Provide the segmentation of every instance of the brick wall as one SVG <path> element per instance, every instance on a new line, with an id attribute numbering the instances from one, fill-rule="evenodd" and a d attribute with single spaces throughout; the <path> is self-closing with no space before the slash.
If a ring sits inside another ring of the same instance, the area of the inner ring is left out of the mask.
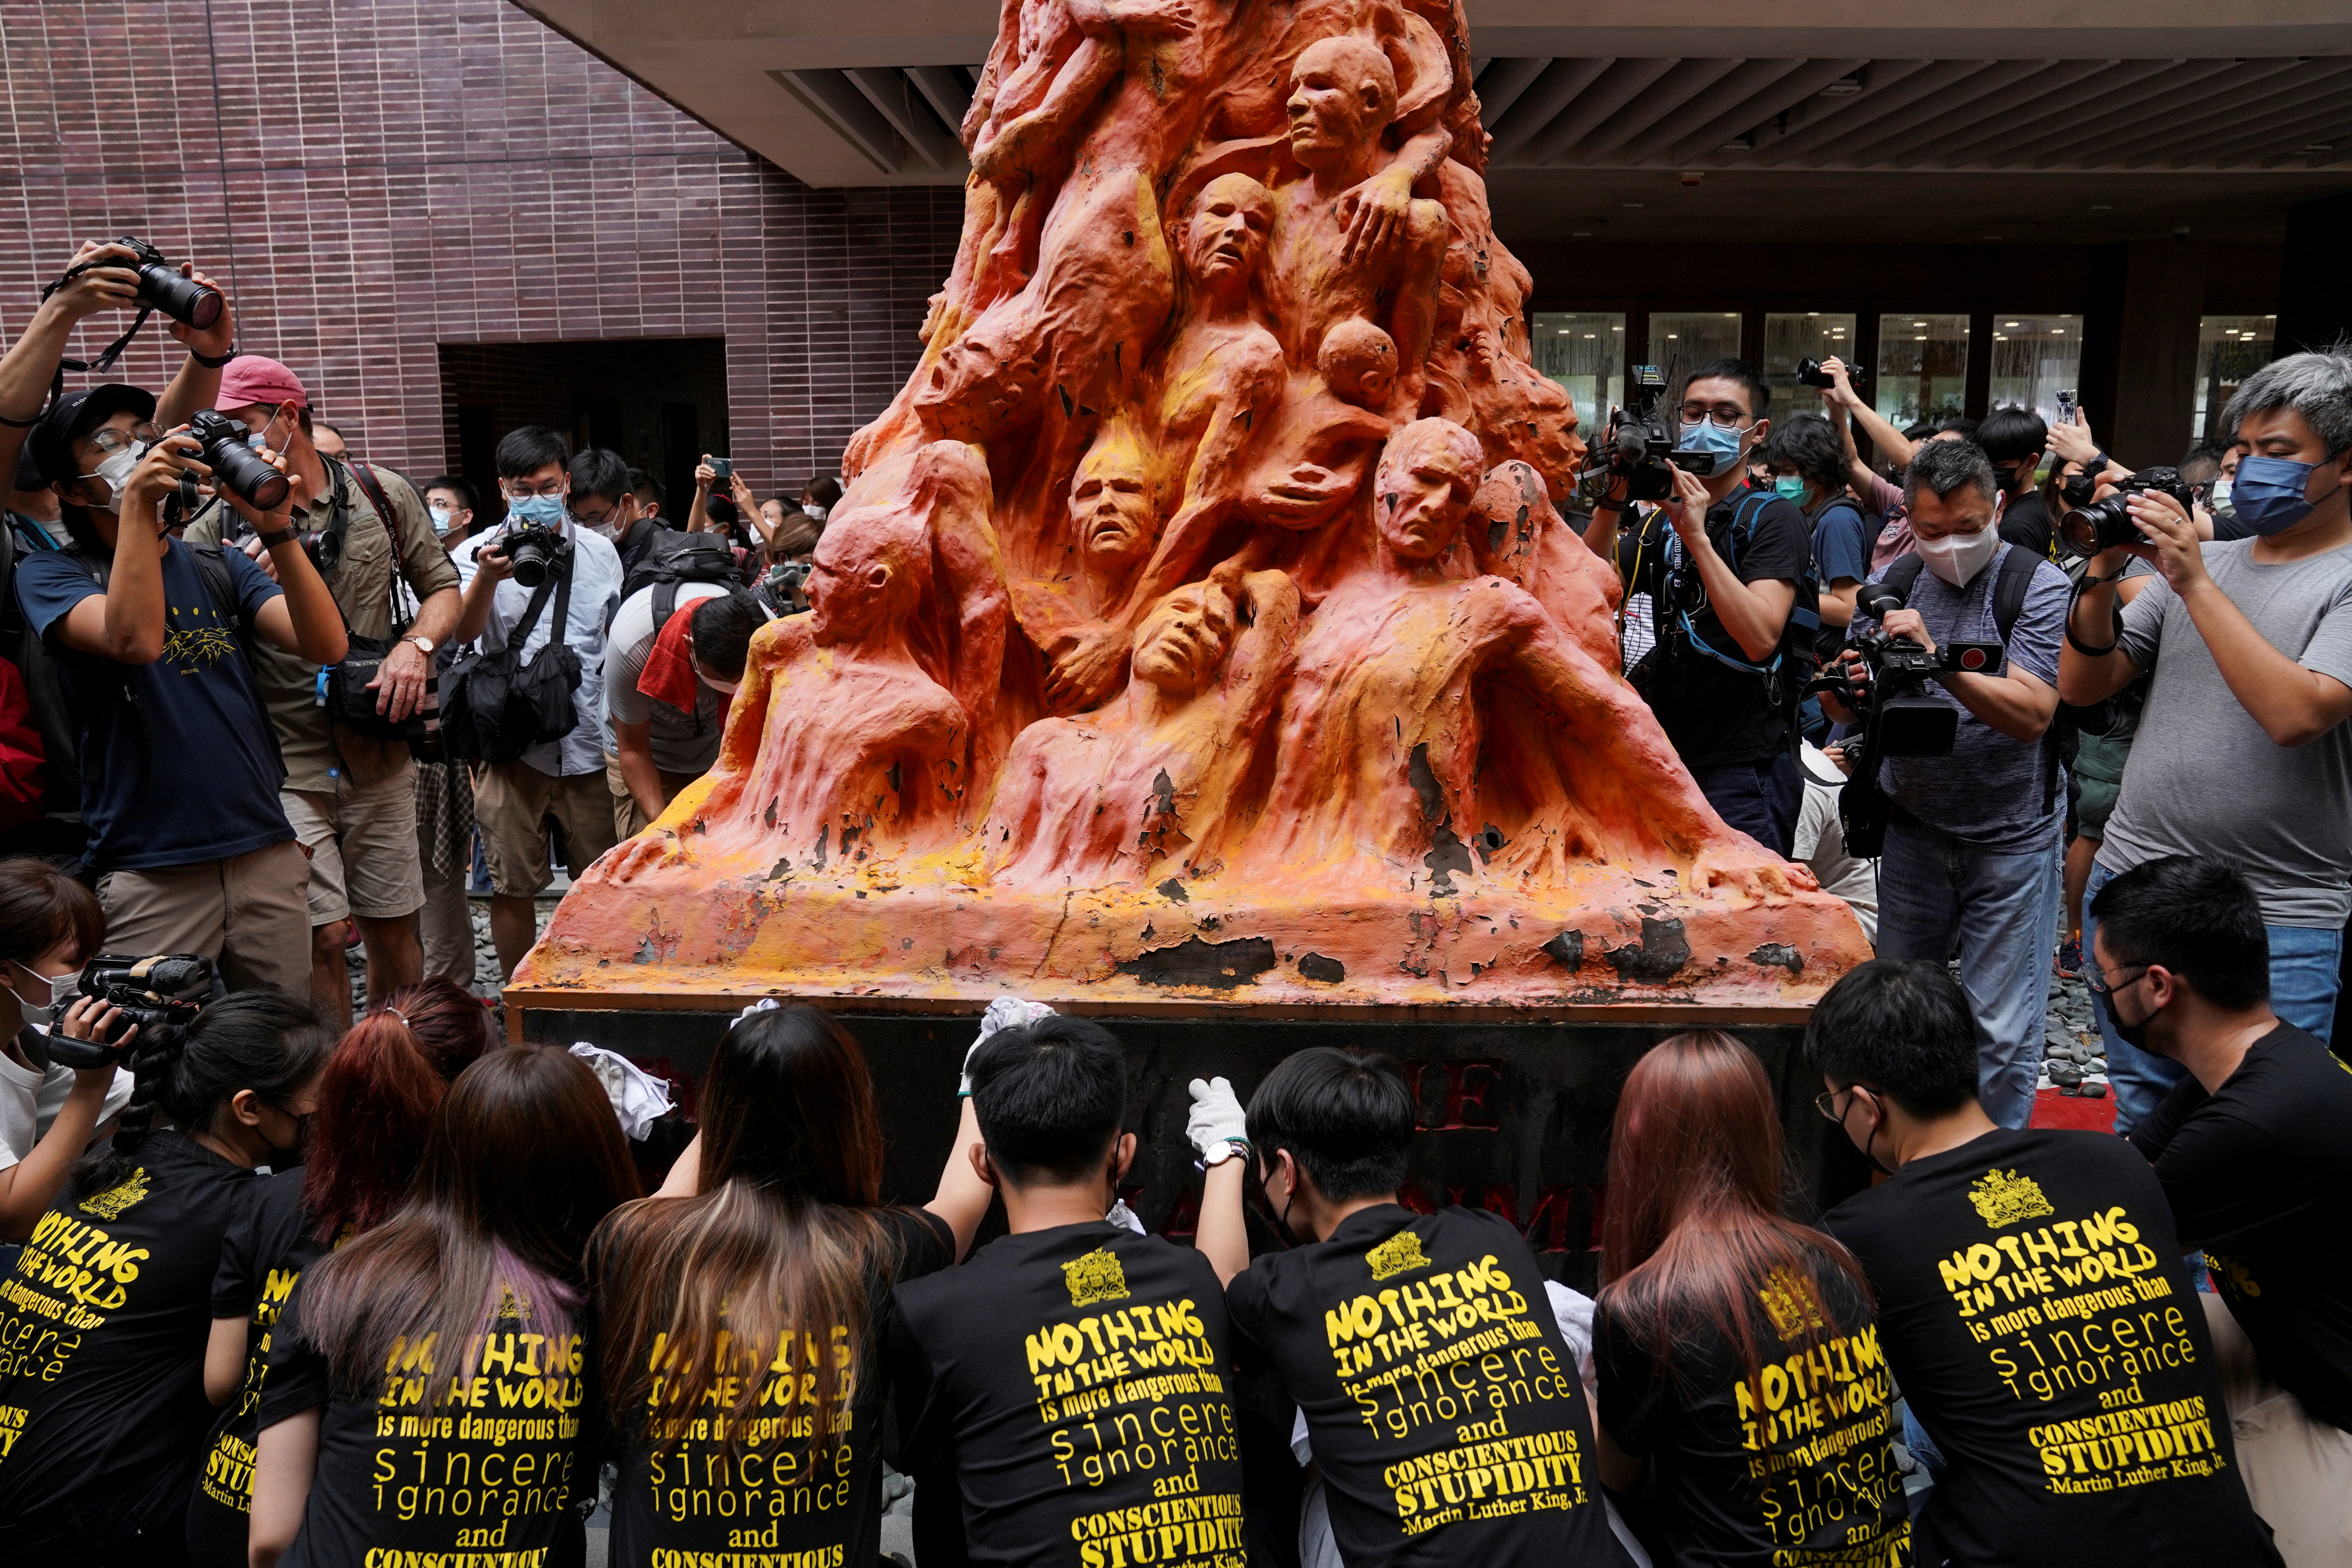
<path id="1" fill-rule="evenodd" d="M 0 0 L 0 328 L 11 337 L 80 240 L 136 233 L 228 286 L 243 346 L 284 359 L 303 376 L 319 408 L 369 455 L 421 476 L 454 464 L 454 418 L 445 421 L 440 345 L 635 338 L 722 338 L 734 457 L 761 489 L 831 470 L 848 435 L 885 404 L 912 366 L 924 301 L 947 275 L 961 218 L 957 189 L 814 190 L 711 132 L 513 6 L 492 0 Z M 116 374 L 160 388 L 183 356 L 152 321 Z M 128 323 L 100 316 L 83 328 L 73 353 L 84 358 Z"/>

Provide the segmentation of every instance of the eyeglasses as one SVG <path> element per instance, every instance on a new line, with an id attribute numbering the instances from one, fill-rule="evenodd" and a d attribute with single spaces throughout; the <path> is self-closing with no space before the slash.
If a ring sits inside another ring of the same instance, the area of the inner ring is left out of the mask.
<path id="1" fill-rule="evenodd" d="M 2119 985 L 2110 985 L 2105 983 L 2104 972 L 2094 965 L 2086 965 L 2085 986 L 2091 994 L 2104 1002 L 2111 1000 L 2117 991 L 2128 988 L 2143 978 L 2152 965 L 2145 963 L 2134 966 L 2137 972 Z"/>
<path id="2" fill-rule="evenodd" d="M 1840 1095 L 1851 1096 L 1854 1089 L 1851 1087 L 1844 1090 L 1826 1090 L 1815 1097 L 1813 1103 L 1816 1110 L 1824 1119 L 1834 1123 L 1843 1123 L 1845 1109 L 1851 1108 L 1850 1099 L 1846 1108 L 1841 1109 L 1835 1103 Z"/>
<path id="3" fill-rule="evenodd" d="M 110 455 L 131 449 L 134 446 L 152 445 L 160 438 L 160 430 L 151 423 L 142 423 L 133 426 L 127 436 L 112 428 L 102 428 L 92 433 L 88 438 L 100 452 Z"/>
<path id="4" fill-rule="evenodd" d="M 1737 429 L 1745 427 L 1749 419 L 1748 413 L 1737 405 L 1721 404 L 1710 406 L 1696 403 L 1684 403 L 1677 411 L 1685 424 L 1696 424 L 1706 420 L 1724 428 Z"/>

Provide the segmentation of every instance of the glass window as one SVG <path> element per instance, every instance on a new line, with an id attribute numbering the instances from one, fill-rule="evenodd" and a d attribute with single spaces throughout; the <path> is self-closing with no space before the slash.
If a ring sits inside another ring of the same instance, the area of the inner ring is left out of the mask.
<path id="1" fill-rule="evenodd" d="M 1739 313 L 1717 310 L 1652 315 L 1649 319 L 1649 361 L 1666 377 L 1669 405 L 1680 396 L 1683 383 L 1693 370 L 1717 358 L 1738 356 L 1741 349 L 1742 321 Z"/>
<path id="2" fill-rule="evenodd" d="M 2078 315 L 2038 315 L 2000 313 L 1994 316 L 1990 386 L 1990 407 L 2020 406 L 2039 414 L 2047 424 L 2056 422 L 2056 392 L 2078 387 L 2084 320 Z"/>
<path id="3" fill-rule="evenodd" d="M 1852 360 L 1858 319 L 1853 315 L 1822 312 L 1774 312 L 1765 315 L 1762 369 L 1772 394 L 1771 409 L 1776 416 L 1819 411 L 1818 390 L 1801 385 L 1796 379 L 1797 362 L 1803 358 Z"/>
<path id="4" fill-rule="evenodd" d="M 2271 360 L 2275 327 L 2275 315 L 2257 316 L 2208 316 L 2201 319 L 2191 427 L 2199 440 L 2221 435 L 2221 418 L 2227 404 L 2247 374 Z"/>
<path id="5" fill-rule="evenodd" d="M 1622 313 L 1580 312 L 1537 312 L 1532 317 L 1531 343 L 1536 368 L 1563 387 L 1574 402 L 1580 433 L 1589 443 L 1605 431 L 1611 408 L 1622 405 L 1626 319 Z"/>
<path id="6" fill-rule="evenodd" d="M 1896 312 L 1881 315 L 1874 403 L 1878 413 L 1899 429 L 1918 422 L 1960 417 L 1964 408 L 1970 321 L 1966 315 Z"/>

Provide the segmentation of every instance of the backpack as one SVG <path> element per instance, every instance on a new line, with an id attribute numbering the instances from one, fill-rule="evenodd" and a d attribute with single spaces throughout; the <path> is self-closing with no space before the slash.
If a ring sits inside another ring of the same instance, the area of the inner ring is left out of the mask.
<path id="1" fill-rule="evenodd" d="M 2045 558 L 2028 549 L 2005 542 L 1993 594 L 1992 609 L 1999 638 L 2006 645 L 2023 607 L 2033 577 Z M 2053 806 L 2059 780 L 2078 755 L 2081 731 L 2085 728 L 2104 728 L 2084 721 L 2094 710 L 2060 703 L 2043 739 L 2044 764 L 2044 811 Z M 1906 605 L 1925 563 L 1914 551 L 1890 563 L 1880 583 L 1900 595 Z"/>
<path id="2" fill-rule="evenodd" d="M 517 762 L 530 746 L 561 741 L 578 726 L 578 710 L 572 697 L 584 676 L 579 654 L 567 644 L 568 613 L 573 563 L 567 555 L 558 570 L 534 590 L 525 613 L 497 652 L 477 652 L 454 660 L 443 683 L 441 721 L 443 742 L 448 757 L 493 763 Z M 553 592 L 555 619 L 550 639 L 526 666 L 520 653 Z"/>
<path id="3" fill-rule="evenodd" d="M 1698 654 L 1736 669 L 1765 677 L 1768 699 L 1773 710 L 1794 710 L 1815 667 L 1821 624 L 1818 612 L 1819 574 L 1811 551 L 1810 525 L 1800 574 L 1803 585 L 1811 589 L 1814 606 L 1807 607 L 1804 593 L 1797 594 L 1770 660 L 1761 663 L 1748 659 L 1738 645 L 1727 638 L 1720 648 L 1702 637 L 1692 610 L 1666 601 L 1680 596 L 1670 592 L 1660 595 L 1654 609 L 1661 651 L 1677 639 Z M 1772 493 L 1749 490 L 1738 499 L 1731 524 L 1716 548 L 1736 574 L 1743 552 L 1752 542 L 1765 510 L 1779 498 Z M 1679 537 L 1669 526 L 1663 540 L 1669 575 L 1685 571 L 1686 558 Z"/>
<path id="4" fill-rule="evenodd" d="M 652 606 L 656 631 L 666 626 L 676 607 L 676 588 L 682 584 L 720 584 L 737 592 L 744 588 L 744 575 L 731 547 L 718 534 L 662 530 L 649 542 L 637 564 L 627 571 L 618 595 L 607 615 L 607 630 L 620 605 L 650 585 L 657 589 Z"/>
<path id="5" fill-rule="evenodd" d="M 82 801 L 79 761 L 79 723 L 68 702 L 48 647 L 28 624 L 14 592 L 14 574 L 17 562 L 31 552 L 56 552 L 64 548 L 44 524 L 13 512 L 0 529 L 0 655 L 14 662 L 21 675 L 42 750 L 45 812 L 51 816 L 78 819 Z"/>

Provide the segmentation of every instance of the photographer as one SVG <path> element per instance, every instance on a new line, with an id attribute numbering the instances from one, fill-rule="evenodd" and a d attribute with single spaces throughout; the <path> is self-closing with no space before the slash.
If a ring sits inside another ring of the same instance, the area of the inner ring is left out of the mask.
<path id="1" fill-rule="evenodd" d="M 2060 689 L 2066 701 L 2088 706 L 2116 693 L 2142 671 L 2152 671 L 2142 720 L 2087 889 L 2091 900 L 2114 875 L 2161 856 L 2201 855 L 2232 865 L 2253 885 L 2267 931 L 2273 1011 L 2324 1040 L 2331 1035 L 2343 928 L 2352 909 L 2352 350 L 2277 359 L 2247 377 L 2224 414 L 2240 458 L 2230 500 L 2249 538 L 2204 542 L 2189 512 L 2165 493 L 2127 489 L 2129 518 L 2146 542 L 2100 551 L 2072 613 L 2061 661 Z M 2117 1036 L 2112 1008 L 2100 1008 L 2120 1132 L 2137 1125 L 2182 1076 L 2179 1066 L 2141 1053 Z M 2116 584 L 2128 553 L 2153 558 L 2163 579 L 2118 609 Z M 2096 919 L 2084 919 L 2084 948 L 2095 941 Z"/>
<path id="2" fill-rule="evenodd" d="M 601 742 L 606 627 L 624 578 L 617 552 L 603 535 L 574 524 L 567 513 L 569 452 L 562 437 L 541 426 L 522 426 L 501 438 L 495 456 L 509 516 L 500 529 L 468 539 L 453 558 L 467 589 L 456 638 L 506 651 L 515 628 L 530 621 L 517 652 L 526 662 L 558 638 L 579 660 L 582 679 L 572 692 L 574 723 L 560 739 L 530 744 L 516 761 L 487 763 L 477 770 L 475 808 L 492 879 L 491 929 L 501 973 L 508 977 L 537 938 L 535 900 L 552 881 L 547 824 L 552 818 L 562 836 L 566 868 L 576 877 L 615 842 L 613 799 L 605 778 Z M 545 558 L 556 605 L 513 580 L 517 550 Z"/>
<path id="3" fill-rule="evenodd" d="M 0 1242 L 23 1242 L 100 1125 L 121 1110 L 131 1092 L 131 1078 L 110 1065 L 78 1069 L 50 1060 L 47 1046 L 50 1032 L 79 1040 L 110 1037 L 121 1016 L 113 1005 L 79 994 L 79 970 L 102 946 L 106 927 L 96 895 L 45 860 L 20 857 L 0 861 Z"/>
<path id="4" fill-rule="evenodd" d="M 750 638 L 764 619 L 754 599 L 741 589 L 714 581 L 651 583 L 624 599 L 609 634 L 604 699 L 613 747 L 606 760 L 617 837 L 626 839 L 644 830 L 678 792 L 706 773 L 717 760 L 730 698 L 740 684 Z"/>
<path id="5" fill-rule="evenodd" d="M 1794 734 L 1803 686 L 1811 672 L 1818 620 L 1810 524 L 1795 503 L 1746 487 L 1749 454 L 1769 436 L 1769 386 L 1751 365 L 1727 357 L 1699 367 L 1685 384 L 1678 411 L 1679 449 L 1705 451 L 1716 459 L 1705 479 L 1675 467 L 1664 509 L 1673 531 L 1663 550 L 1641 552 L 1626 591 L 1651 595 L 1658 643 L 1631 675 L 1707 800 L 1725 821 L 1784 857 L 1790 852 L 1801 796 Z M 1631 480 L 1614 471 L 1583 537 L 1593 552 L 1612 563 Z"/>
<path id="6" fill-rule="evenodd" d="M 435 670 L 434 653 L 454 628 L 459 610 L 458 575 L 436 541 L 425 509 L 405 479 L 352 459 L 331 457 L 314 444 L 308 393 L 293 372 L 275 360 L 247 353 L 234 360 L 222 375 L 219 410 L 285 452 L 286 468 L 308 499 L 290 514 L 305 551 L 325 576 L 356 660 L 381 658 L 362 688 L 382 729 L 362 730 L 337 710 L 329 672 L 298 656 L 257 648 L 254 673 L 270 714 L 286 773 L 280 801 L 309 858 L 310 995 L 330 1019 L 347 1027 L 352 1013 L 346 921 L 355 921 L 364 946 L 370 1004 L 423 977 L 416 915 L 425 898 L 418 867 L 415 766 L 408 737 L 391 731 L 418 716 Z M 191 521 L 183 538 L 191 545 L 235 542 L 234 521 L 216 504 Z M 267 574 L 273 570 L 258 540 L 247 539 L 241 547 Z"/>
<path id="7" fill-rule="evenodd" d="M 1877 951 L 1882 959 L 1945 961 L 1958 944 L 1962 979 L 1974 1008 L 1979 1048 L 1980 1096 L 1997 1124 L 2014 1129 L 2027 1124 L 2035 1090 L 2060 894 L 2057 859 L 2064 771 L 2050 730 L 2059 700 L 2055 683 L 2068 582 L 2055 566 L 2000 537 L 2000 500 L 1991 466 L 1981 450 L 1968 441 L 1927 441 L 1914 453 L 1904 494 L 1916 547 L 1863 589 L 1854 636 L 1877 628 L 1933 655 L 1941 642 L 2000 644 L 2006 662 L 2001 674 L 1939 672 L 1927 690 L 1958 713 L 1948 755 L 1887 757 L 1877 776 L 1889 816 L 1880 863 Z M 1901 602 L 1879 617 L 1867 613 L 1874 598 Z M 1840 720 L 1850 710 L 1827 693 L 1823 707 Z M 1847 668 L 1860 670 L 1860 655 L 1849 653 Z"/>
<path id="8" fill-rule="evenodd" d="M 128 951 L 198 952 L 219 960 L 233 988 L 271 984 L 299 994 L 308 986 L 308 867 L 279 798 L 284 772 L 247 649 L 260 642 L 321 664 L 341 660 L 348 647 L 341 617 L 289 514 L 303 493 L 298 478 L 274 510 L 260 511 L 224 484 L 230 507 L 257 531 L 278 578 L 276 584 L 239 551 L 209 550 L 171 538 L 162 512 L 166 498 L 184 494 L 184 477 L 212 478 L 215 469 L 198 454 L 268 471 L 274 460 L 236 441 L 208 448 L 183 429 L 154 438 L 152 395 L 114 383 L 60 398 L 32 435 L 33 457 L 58 496 L 72 550 L 32 555 L 18 564 L 16 592 L 28 621 L 57 654 L 63 685 L 79 715 L 87 852 L 114 939 Z"/>

